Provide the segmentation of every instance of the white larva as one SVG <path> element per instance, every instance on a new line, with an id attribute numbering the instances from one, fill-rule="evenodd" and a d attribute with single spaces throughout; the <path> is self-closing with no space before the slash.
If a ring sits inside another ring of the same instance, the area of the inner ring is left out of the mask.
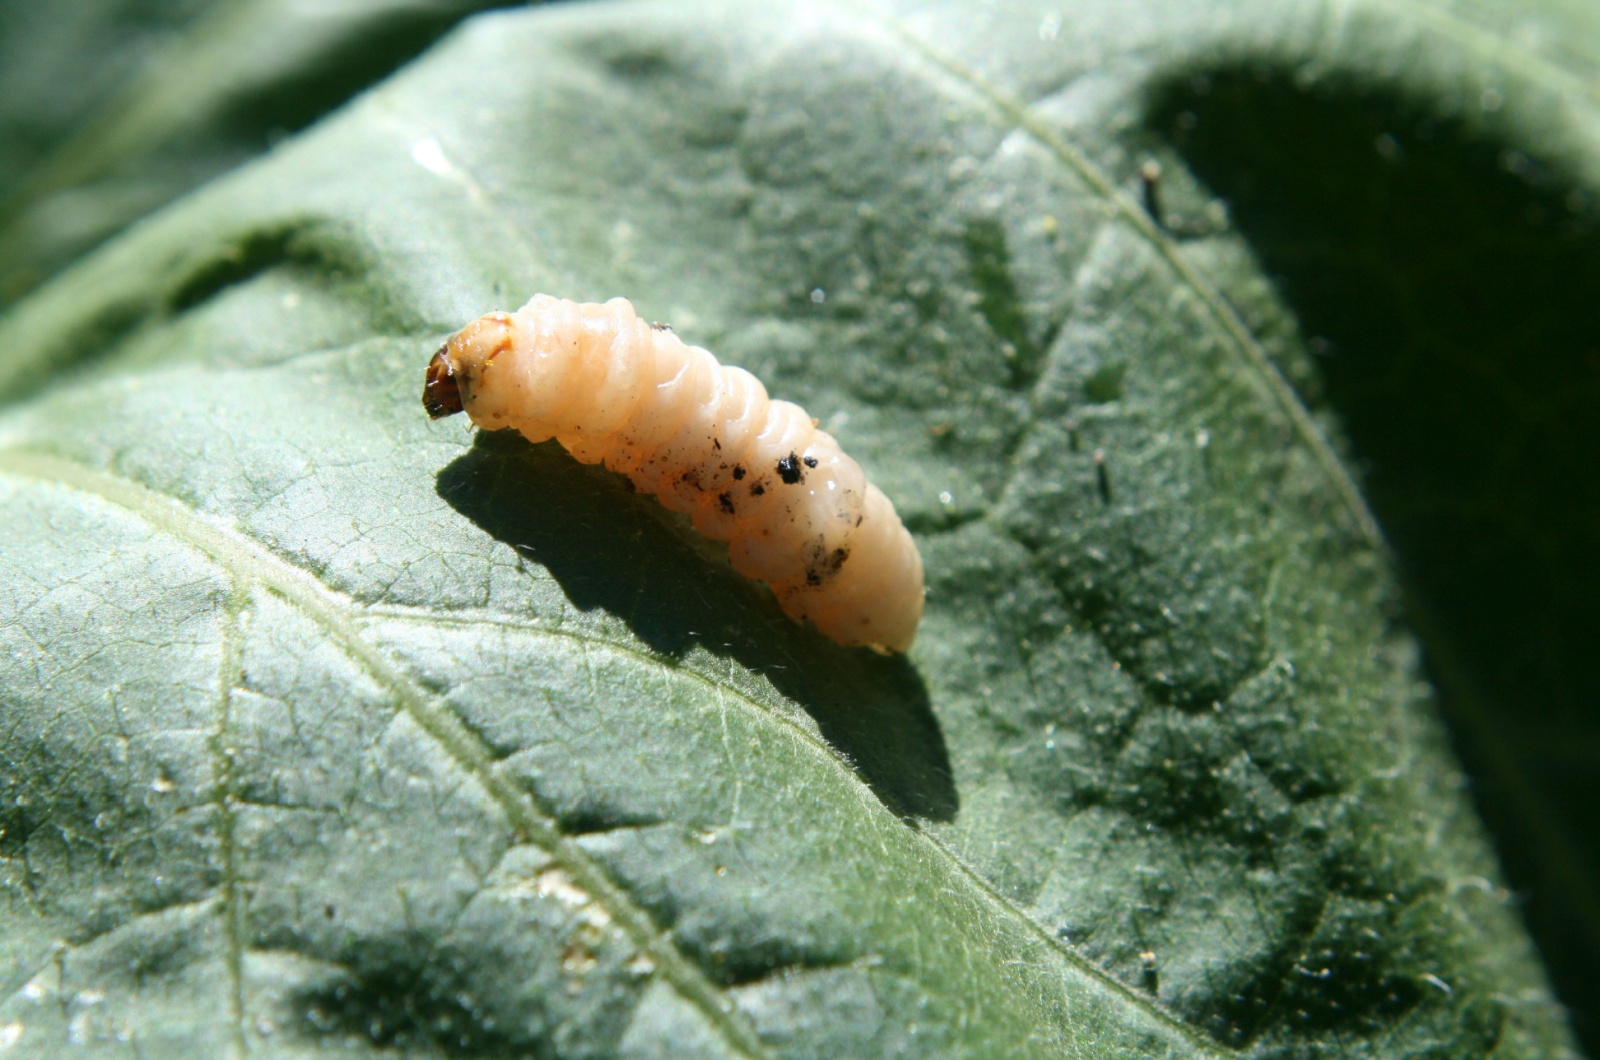
<path id="1" fill-rule="evenodd" d="M 731 562 L 741 574 L 768 583 L 786 614 L 844 645 L 903 652 L 910 647 L 924 607 L 923 565 L 914 542 L 885 495 L 867 481 L 860 467 L 798 405 L 770 399 L 760 381 L 741 368 L 721 365 L 705 350 L 684 344 L 670 329 L 640 321 L 627 299 L 582 304 L 539 294 L 515 313 L 491 313 L 465 326 L 436 353 L 427 369 L 422 403 L 434 419 L 464 410 L 480 429 L 514 428 L 535 443 L 554 438 L 582 463 L 604 463 L 672 510 L 689 515 L 699 533 L 728 545 Z"/>

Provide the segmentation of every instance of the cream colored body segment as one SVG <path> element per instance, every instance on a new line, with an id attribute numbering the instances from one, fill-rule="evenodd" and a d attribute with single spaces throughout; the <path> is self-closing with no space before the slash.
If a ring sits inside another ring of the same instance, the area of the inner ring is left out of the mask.
<path id="1" fill-rule="evenodd" d="M 769 398 L 761 382 L 741 368 L 721 365 L 704 349 L 686 345 L 669 329 L 640 320 L 626 299 L 581 304 L 540 294 L 515 313 L 493 313 L 478 319 L 453 336 L 429 366 L 423 402 L 435 418 L 464 409 L 477 427 L 517 430 L 534 442 L 556 439 L 578 460 L 618 471 L 669 509 L 688 515 L 701 534 L 728 544 L 731 562 L 741 574 L 770 584 L 784 612 L 843 645 L 905 652 L 912 642 L 924 605 L 923 567 L 915 544 L 887 497 L 867 481 L 860 467 L 797 405 Z"/>

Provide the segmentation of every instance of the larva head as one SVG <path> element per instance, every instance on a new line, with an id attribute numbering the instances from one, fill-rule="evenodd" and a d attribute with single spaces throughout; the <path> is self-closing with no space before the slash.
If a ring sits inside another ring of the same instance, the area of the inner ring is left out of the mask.
<path id="1" fill-rule="evenodd" d="M 435 353 L 426 370 L 422 402 L 431 419 L 438 419 L 461 411 L 473 402 L 473 387 L 495 356 L 511 346 L 513 326 L 509 313 L 491 313 L 474 321 L 453 336 Z"/>
<path id="2" fill-rule="evenodd" d="M 438 350 L 430 361 L 426 371 L 422 402 L 430 418 L 435 420 L 461 412 L 463 408 L 461 396 L 450 361 L 447 356 L 449 344 L 447 343 Z"/>

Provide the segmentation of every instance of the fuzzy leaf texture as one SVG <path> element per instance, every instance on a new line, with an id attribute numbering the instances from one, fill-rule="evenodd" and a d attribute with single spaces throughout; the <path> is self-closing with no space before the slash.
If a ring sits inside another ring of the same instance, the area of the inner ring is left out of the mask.
<path id="1" fill-rule="evenodd" d="M 1600 947 L 1583 797 L 1595 784 L 1595 534 L 1600 262 L 1600 22 L 1587 5 L 1548 3 L 1512 18 L 1493 3 L 1114 0 L 875 5 L 691 3 L 570 4 L 473 16 L 371 91 L 198 190 L 185 191 L 256 147 L 264 91 L 296 129 L 346 93 L 351 42 L 372 33 L 371 72 L 393 67 L 474 4 L 336 4 L 332 29 L 260 34 L 291 6 L 171 4 L 183 61 L 149 66 L 105 121 L 6 169 L 0 271 L 17 301 L 0 320 L 0 1043 L 5 1056 L 809 1057 L 1564 1056 L 1577 1047 L 1522 913 L 1583 1028 L 1585 970 Z M 785 620 L 769 595 L 621 479 L 545 446 L 425 417 L 421 370 L 444 334 L 539 291 L 592 301 L 618 294 L 816 414 L 894 500 L 924 552 L 928 616 L 907 658 L 843 649 Z"/>

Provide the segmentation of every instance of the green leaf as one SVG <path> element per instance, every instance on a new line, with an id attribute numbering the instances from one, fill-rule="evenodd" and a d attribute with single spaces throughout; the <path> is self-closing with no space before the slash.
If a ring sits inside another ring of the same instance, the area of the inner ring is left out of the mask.
<path id="1" fill-rule="evenodd" d="M 1399 583 L 1317 387 L 1343 400 L 1382 360 L 1322 372 L 1303 333 L 1360 342 L 1361 305 L 1304 285 L 1326 244 L 1393 256 L 1338 263 L 1388 292 L 1418 261 L 1358 225 L 1490 178 L 1448 160 L 1505 143 L 1546 168 L 1584 248 L 1597 160 L 1583 12 L 1552 8 L 1509 29 L 1475 7 L 1087 2 L 1057 15 L 1002 1 L 871 11 L 836 6 L 578 5 L 477 17 L 378 90 L 86 256 L 0 318 L 0 1007 L 0 1041 L 20 1056 L 95 1055 L 793 1056 L 1560 1055 L 1573 1045 L 1465 792 L 1401 609 Z M 652 502 L 552 447 L 427 420 L 418 401 L 423 366 L 443 334 L 539 290 L 590 301 L 618 294 L 810 409 L 866 466 L 916 532 L 929 572 L 928 618 L 912 654 L 894 660 L 840 648 L 784 619 L 771 598 Z M 1383 165 L 1428 151 L 1432 180 L 1398 185 L 1395 203 L 1345 205 L 1340 186 L 1258 185 L 1332 170 L 1381 200 Z M 1412 562 L 1429 536 L 1395 534 L 1407 591 L 1457 616 L 1456 583 Z M 1430 652 L 1493 650 L 1492 627 L 1428 632 Z M 1407 449 L 1350 413 L 1351 445 Z M 1407 301 L 1411 337 L 1452 311 Z M 1555 291 L 1539 319 L 1574 313 L 1577 287 Z M 1450 128 L 1436 150 L 1409 139 L 1427 120 Z M 1481 246 L 1501 246 L 1507 220 L 1486 213 Z M 1238 202 L 1236 231 L 1200 179 Z M 1424 349 L 1451 365 L 1462 335 Z M 1414 124 L 1368 137 L 1392 113 Z"/>
<path id="2" fill-rule="evenodd" d="M 299 130 L 416 55 L 464 15 L 490 5 L 489 0 L 361 0 L 355 3 L 301 4 L 248 0 L 0 0 L 0 216 L 0 305 L 14 300 L 69 262 L 138 218 Z"/>

